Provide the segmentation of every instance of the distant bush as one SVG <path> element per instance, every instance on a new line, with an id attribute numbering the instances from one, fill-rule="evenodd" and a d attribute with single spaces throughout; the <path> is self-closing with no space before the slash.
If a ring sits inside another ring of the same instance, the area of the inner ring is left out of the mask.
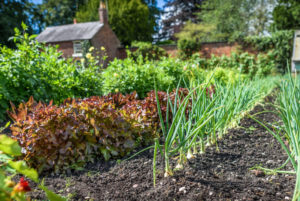
<path id="1" fill-rule="evenodd" d="M 53 99 L 55 103 L 59 103 L 69 97 L 85 97 L 93 95 L 101 95 L 101 78 L 99 68 L 96 63 L 92 63 L 86 68 L 75 65 L 72 60 L 66 60 L 62 58 L 62 54 L 58 52 L 56 47 L 48 46 L 37 42 L 34 38 L 34 36 L 30 36 L 26 33 L 22 35 L 19 30 L 16 30 L 16 35 L 12 38 L 16 44 L 17 49 L 10 49 L 4 46 L 0 46 L 0 121 L 4 119 L 4 113 L 9 107 L 9 102 L 11 101 L 16 104 L 26 100 L 32 95 L 37 100 L 48 102 Z"/>
<path id="2" fill-rule="evenodd" d="M 167 57 L 168 55 L 166 51 L 162 48 L 149 42 L 135 42 L 131 45 L 138 48 L 134 53 L 133 51 L 132 55 L 135 60 L 140 56 L 141 56 L 145 59 L 152 60 L 159 60 L 163 57 Z"/>
<path id="3" fill-rule="evenodd" d="M 126 94 L 136 91 L 141 99 L 142 98 L 145 97 L 148 92 L 154 89 L 154 79 L 156 82 L 159 90 L 166 90 L 174 85 L 175 81 L 177 82 L 173 76 L 169 74 L 173 69 L 167 72 L 163 67 L 154 62 L 146 61 L 145 63 L 141 58 L 136 61 L 130 58 L 127 58 L 123 60 L 115 60 L 104 70 L 102 75 L 103 81 L 103 93 L 106 94 L 112 93 L 119 92 Z"/>
<path id="4" fill-rule="evenodd" d="M 202 68 L 212 70 L 216 68 L 229 69 L 234 70 L 243 74 L 247 75 L 251 79 L 257 76 L 263 77 L 272 74 L 276 73 L 276 65 L 274 55 L 272 52 L 266 53 L 268 54 L 260 53 L 257 55 L 253 55 L 247 52 L 243 53 L 232 53 L 231 56 L 223 56 L 219 57 L 212 55 L 211 59 L 202 60 L 204 59 L 198 59 L 195 57 L 193 57 L 196 62 L 199 62 Z"/>
<path id="5" fill-rule="evenodd" d="M 217 67 L 220 72 L 224 72 L 226 76 L 230 76 L 230 83 L 234 83 L 243 76 L 243 79 L 247 77 L 252 78 L 261 74 L 263 76 L 269 75 L 273 69 L 273 65 L 268 56 L 261 55 L 257 57 L 248 54 L 234 54 L 230 57 L 216 57 L 214 56 L 210 59 L 204 59 L 195 54 L 189 60 L 183 60 L 172 58 L 164 58 L 159 61 L 144 61 L 140 59 L 136 61 L 130 58 L 123 60 L 115 60 L 104 70 L 102 75 L 103 83 L 103 94 L 119 92 L 123 94 L 127 94 L 136 91 L 140 98 L 144 98 L 148 92 L 154 89 L 154 79 L 159 90 L 164 91 L 170 91 L 177 87 L 178 83 L 180 83 L 180 87 L 190 86 L 191 82 L 201 83 L 205 82 L 213 70 L 214 71 Z M 228 82 L 223 80 L 221 84 L 228 84 Z"/>
<path id="6" fill-rule="evenodd" d="M 239 71 L 235 69 L 226 69 L 218 67 L 214 69 L 216 70 L 210 72 L 206 78 L 206 81 L 210 81 L 208 79 L 210 78 L 213 73 L 213 76 L 211 80 L 212 83 L 217 83 L 222 85 L 226 85 L 229 84 L 233 85 L 238 83 L 238 81 L 242 81 L 246 79 L 247 79 L 247 75 L 239 73 Z"/>
<path id="7" fill-rule="evenodd" d="M 201 45 L 200 41 L 196 39 L 190 38 L 183 38 L 179 40 L 177 45 L 179 50 L 179 57 L 183 59 L 186 59 L 191 57 L 193 53 L 197 52 L 200 49 Z"/>
<path id="8" fill-rule="evenodd" d="M 272 56 L 274 60 L 277 71 L 282 72 L 286 72 L 287 69 L 291 62 L 293 47 L 293 41 L 294 31 L 290 30 L 285 30 L 287 31 L 278 31 L 273 33 L 269 36 L 251 36 L 247 37 L 244 39 L 245 45 L 249 45 L 253 46 L 256 50 L 261 51 L 265 53 L 272 54 Z"/>

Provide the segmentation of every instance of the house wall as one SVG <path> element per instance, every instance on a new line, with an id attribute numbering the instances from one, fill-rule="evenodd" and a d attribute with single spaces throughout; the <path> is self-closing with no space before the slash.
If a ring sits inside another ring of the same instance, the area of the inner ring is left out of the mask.
<path id="1" fill-rule="evenodd" d="M 73 42 L 71 41 L 67 41 L 65 42 L 61 42 L 51 43 L 47 43 L 47 45 L 56 46 L 56 45 L 60 46 L 58 48 L 58 50 L 62 52 L 64 54 L 62 55 L 65 59 L 66 58 L 72 57 L 73 51 Z"/>
<path id="2" fill-rule="evenodd" d="M 110 61 L 117 57 L 118 51 L 118 47 L 120 46 L 120 42 L 115 34 L 107 24 L 106 23 L 97 34 L 93 37 L 91 41 L 92 45 L 93 46 L 99 50 L 102 46 L 105 47 L 106 51 L 106 53 L 108 57 L 105 63 L 107 64 Z M 97 55 L 100 56 L 101 56 L 101 54 Z"/>
<path id="3" fill-rule="evenodd" d="M 97 56 L 102 56 L 101 53 L 100 48 L 103 46 L 107 50 L 105 50 L 108 57 L 106 61 L 105 60 L 105 65 L 110 61 L 117 57 L 118 51 L 118 47 L 120 46 L 120 42 L 115 34 L 110 28 L 108 25 L 104 25 L 100 30 L 91 40 L 91 45 L 96 48 L 96 52 L 100 52 Z M 49 43 L 46 45 L 53 45 L 53 46 L 57 45 L 60 47 L 57 49 L 63 53 L 62 57 L 66 58 L 72 58 L 73 52 L 74 54 L 73 45 L 73 41 L 68 41 L 64 42 L 61 42 Z M 73 59 L 78 60 L 81 58 L 77 57 L 79 58 L 75 58 Z"/>

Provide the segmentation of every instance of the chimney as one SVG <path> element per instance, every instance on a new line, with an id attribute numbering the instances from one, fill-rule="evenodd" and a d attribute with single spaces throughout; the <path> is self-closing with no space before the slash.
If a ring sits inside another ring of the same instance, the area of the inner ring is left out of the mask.
<path id="1" fill-rule="evenodd" d="M 73 24 L 77 24 L 77 21 L 75 17 L 73 20 Z"/>
<path id="2" fill-rule="evenodd" d="M 99 15 L 99 19 L 102 24 L 108 24 L 108 16 L 105 2 L 102 0 L 100 0 Z"/>

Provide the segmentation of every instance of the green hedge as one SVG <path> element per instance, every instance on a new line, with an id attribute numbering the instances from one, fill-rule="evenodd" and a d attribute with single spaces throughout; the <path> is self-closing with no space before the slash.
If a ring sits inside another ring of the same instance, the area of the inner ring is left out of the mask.
<path id="1" fill-rule="evenodd" d="M 273 33 L 269 36 L 251 36 L 244 39 L 245 45 L 247 46 L 251 45 L 252 46 L 259 51 L 267 53 L 271 55 L 274 59 L 275 64 L 278 71 L 284 73 L 282 72 L 286 72 L 291 62 L 293 47 L 293 43 L 294 31 L 290 30 L 286 30 L 282 31 L 278 31 Z"/>

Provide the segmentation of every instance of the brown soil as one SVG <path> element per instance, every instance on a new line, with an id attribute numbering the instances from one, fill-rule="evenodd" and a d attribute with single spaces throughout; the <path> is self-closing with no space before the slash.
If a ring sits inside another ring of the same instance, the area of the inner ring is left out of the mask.
<path id="1" fill-rule="evenodd" d="M 266 175 L 262 172 L 258 171 L 251 171 L 250 168 L 256 165 L 260 165 L 271 168 L 279 167 L 287 158 L 280 146 L 276 141 L 266 130 L 253 120 L 245 117 L 240 123 L 240 128 L 231 129 L 222 141 L 218 142 L 220 152 L 217 152 L 215 147 L 211 147 L 207 149 L 205 154 L 199 155 L 194 159 L 190 160 L 185 166 L 184 170 L 175 172 L 174 176 L 166 178 L 163 177 L 163 164 L 159 159 L 157 166 L 158 171 L 157 185 L 153 188 L 152 165 L 153 150 L 139 154 L 136 158 L 118 164 L 114 161 L 110 162 L 104 162 L 100 161 L 92 164 L 88 164 L 84 170 L 72 172 L 68 175 L 52 175 L 45 177 L 45 184 L 51 189 L 74 200 L 161 200 L 271 200 L 291 200 L 295 181 L 295 175 Z M 259 119 L 271 123 L 280 121 L 274 114 L 268 113 L 259 115 Z M 37 191 L 31 193 L 32 199 L 45 200 L 43 192 Z M 251 113 L 259 112 L 266 109 L 270 111 L 270 107 L 257 106 Z"/>

